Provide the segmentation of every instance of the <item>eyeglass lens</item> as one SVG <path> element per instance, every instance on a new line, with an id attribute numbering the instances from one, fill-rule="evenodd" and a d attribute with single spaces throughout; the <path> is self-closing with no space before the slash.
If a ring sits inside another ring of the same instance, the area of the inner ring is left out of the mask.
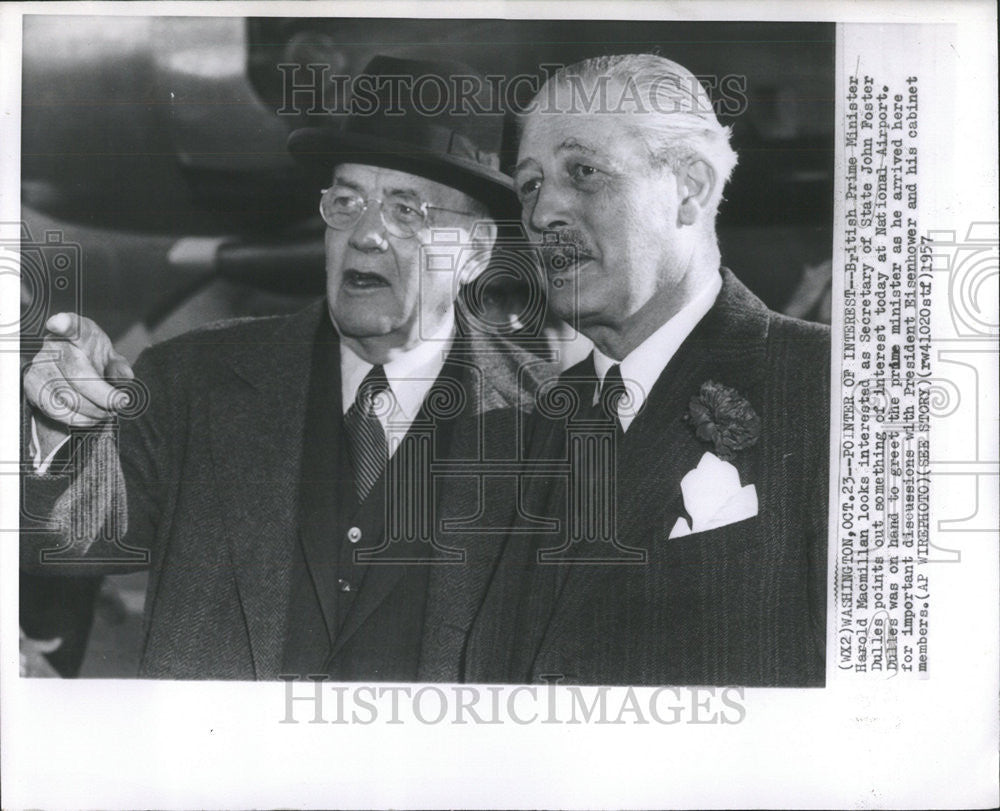
<path id="1" fill-rule="evenodd" d="M 420 230 L 426 221 L 426 206 L 406 195 L 390 195 L 383 199 L 367 201 L 353 189 L 335 186 L 325 191 L 321 199 L 320 212 L 325 222 L 332 228 L 339 230 L 345 230 L 354 226 L 362 217 L 370 201 L 379 203 L 382 221 L 388 230 L 396 236 L 407 237 L 412 236 Z"/>

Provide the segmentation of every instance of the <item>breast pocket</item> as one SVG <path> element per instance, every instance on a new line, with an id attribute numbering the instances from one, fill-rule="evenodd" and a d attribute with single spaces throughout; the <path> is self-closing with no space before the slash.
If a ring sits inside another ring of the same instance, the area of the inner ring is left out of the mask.
<path id="1" fill-rule="evenodd" d="M 762 537 L 763 521 L 760 515 L 754 516 L 713 529 L 679 537 L 669 538 L 670 533 L 677 519 L 676 515 L 665 522 L 649 553 L 665 565 L 710 565 L 714 561 L 732 561 L 744 557 L 750 558 L 761 553 L 763 544 Z"/>

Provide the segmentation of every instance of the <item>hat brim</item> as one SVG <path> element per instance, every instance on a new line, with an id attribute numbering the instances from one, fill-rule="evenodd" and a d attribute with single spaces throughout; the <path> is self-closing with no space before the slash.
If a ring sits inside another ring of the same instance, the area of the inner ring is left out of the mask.
<path id="1" fill-rule="evenodd" d="M 463 158 L 434 151 L 424 151 L 410 145 L 375 136 L 343 133 L 328 127 L 312 127 L 295 130 L 290 134 L 287 144 L 290 153 L 304 166 L 329 173 L 335 165 L 346 163 L 356 163 L 378 166 L 412 173 L 457 189 L 482 202 L 497 219 L 520 219 L 520 204 L 514 191 L 512 179 L 504 173 Z"/>

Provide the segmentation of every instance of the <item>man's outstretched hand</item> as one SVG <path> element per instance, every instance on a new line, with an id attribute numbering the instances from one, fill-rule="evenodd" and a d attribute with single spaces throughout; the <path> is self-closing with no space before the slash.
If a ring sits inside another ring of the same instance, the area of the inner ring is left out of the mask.
<path id="1" fill-rule="evenodd" d="M 39 450 L 43 458 L 68 436 L 68 428 L 90 427 L 110 418 L 130 403 L 130 395 L 115 388 L 112 381 L 134 379 L 134 374 L 127 360 L 115 350 L 107 334 L 91 320 L 73 313 L 60 313 L 50 317 L 46 323 L 47 335 L 41 348 L 28 367 L 23 378 L 25 396 L 35 411 Z"/>

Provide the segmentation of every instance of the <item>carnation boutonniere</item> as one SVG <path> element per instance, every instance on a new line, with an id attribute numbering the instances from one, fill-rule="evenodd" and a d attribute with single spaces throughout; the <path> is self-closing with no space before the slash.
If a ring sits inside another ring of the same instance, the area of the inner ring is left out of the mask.
<path id="1" fill-rule="evenodd" d="M 731 461 L 737 453 L 753 446 L 759 439 L 761 426 L 759 418 L 748 401 L 735 390 L 713 381 L 706 381 L 700 388 L 699 394 L 691 398 L 686 420 L 693 428 L 697 438 L 712 445 L 713 450 L 704 453 L 697 467 L 686 474 L 681 481 L 684 507 L 691 519 L 690 523 L 682 516 L 678 518 L 669 536 L 673 538 L 717 528 L 758 515 L 758 500 L 754 484 L 741 486 L 739 473 Z"/>
<path id="2" fill-rule="evenodd" d="M 733 459 L 738 452 L 753 446 L 759 439 L 761 427 L 760 419 L 747 399 L 733 389 L 713 381 L 706 381 L 700 388 L 699 394 L 691 398 L 686 420 L 693 428 L 698 439 L 713 444 L 716 456 L 725 461 Z"/>

